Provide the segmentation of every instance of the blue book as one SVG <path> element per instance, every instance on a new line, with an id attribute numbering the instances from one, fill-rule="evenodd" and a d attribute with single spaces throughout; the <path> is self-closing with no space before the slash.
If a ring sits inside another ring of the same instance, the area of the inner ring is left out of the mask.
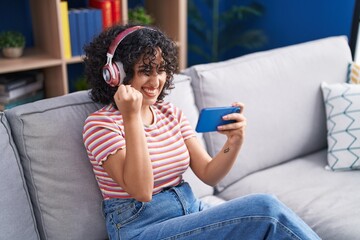
<path id="1" fill-rule="evenodd" d="M 99 9 L 94 8 L 93 11 L 94 9 L 95 25 L 95 35 L 97 35 L 101 33 L 103 29 L 102 15 L 102 11 Z"/>
<path id="2" fill-rule="evenodd" d="M 80 51 L 80 55 L 83 55 L 84 53 L 83 48 L 86 43 L 87 34 L 86 31 L 86 16 L 85 11 L 81 10 L 75 10 L 75 13 L 77 21 L 77 30 L 78 30 L 77 34 L 79 47 Z"/>
<path id="3" fill-rule="evenodd" d="M 86 15 L 86 19 L 87 35 L 86 43 L 90 43 L 94 37 L 95 35 L 96 30 L 95 27 L 95 13 L 94 9 L 88 8 L 90 9 L 84 9 Z"/>
<path id="4" fill-rule="evenodd" d="M 78 41 L 78 27 L 76 15 L 75 11 L 77 11 L 74 9 L 70 9 L 68 12 L 69 19 L 70 35 L 71 46 L 72 56 L 80 56 L 81 54 L 81 52 L 79 46 L 80 45 Z"/>

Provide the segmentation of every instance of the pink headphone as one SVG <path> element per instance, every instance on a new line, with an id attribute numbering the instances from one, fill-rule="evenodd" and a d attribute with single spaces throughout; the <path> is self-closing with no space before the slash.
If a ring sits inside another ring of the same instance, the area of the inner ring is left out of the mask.
<path id="1" fill-rule="evenodd" d="M 121 62 L 112 62 L 112 59 L 114 55 L 115 51 L 117 47 L 125 37 L 139 29 L 145 28 L 141 26 L 135 26 L 127 29 L 118 34 L 118 35 L 111 43 L 107 53 L 107 62 L 103 67 L 102 71 L 103 77 L 106 83 L 113 87 L 118 86 L 122 83 L 126 75 Z"/>

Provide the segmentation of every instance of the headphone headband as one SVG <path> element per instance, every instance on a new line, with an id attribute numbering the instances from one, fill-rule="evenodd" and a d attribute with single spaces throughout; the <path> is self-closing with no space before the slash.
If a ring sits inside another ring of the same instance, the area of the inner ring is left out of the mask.
<path id="1" fill-rule="evenodd" d="M 109 47 L 107 55 L 108 54 L 110 54 L 112 56 L 114 55 L 115 51 L 120 43 L 125 38 L 130 34 L 140 29 L 145 28 L 141 26 L 133 26 L 135 27 L 131 27 L 123 31 L 119 34 L 117 36 L 112 42 Z"/>

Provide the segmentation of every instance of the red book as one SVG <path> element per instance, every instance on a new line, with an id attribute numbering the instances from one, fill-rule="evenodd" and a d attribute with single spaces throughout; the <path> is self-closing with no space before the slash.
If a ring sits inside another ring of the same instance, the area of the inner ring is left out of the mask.
<path id="1" fill-rule="evenodd" d="M 94 8 L 101 9 L 102 13 L 103 30 L 113 25 L 112 9 L 112 5 L 111 1 L 113 0 L 89 0 L 89 5 Z"/>
<path id="2" fill-rule="evenodd" d="M 117 24 L 122 22 L 121 15 L 121 0 L 109 0 L 111 1 L 112 11 L 112 22 L 113 24 Z"/>

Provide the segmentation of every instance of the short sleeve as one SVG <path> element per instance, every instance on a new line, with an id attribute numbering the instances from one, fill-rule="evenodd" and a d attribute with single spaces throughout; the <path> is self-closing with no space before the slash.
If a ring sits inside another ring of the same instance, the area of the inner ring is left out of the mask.
<path id="1" fill-rule="evenodd" d="M 115 153 L 120 149 L 125 148 L 125 140 L 123 132 L 119 126 L 111 117 L 104 115 L 94 114 L 89 116 L 86 120 L 84 125 L 83 136 L 84 144 L 87 151 L 89 155 L 89 157 L 93 157 L 98 164 L 102 166 L 102 162 L 106 160 L 108 156 Z"/>

